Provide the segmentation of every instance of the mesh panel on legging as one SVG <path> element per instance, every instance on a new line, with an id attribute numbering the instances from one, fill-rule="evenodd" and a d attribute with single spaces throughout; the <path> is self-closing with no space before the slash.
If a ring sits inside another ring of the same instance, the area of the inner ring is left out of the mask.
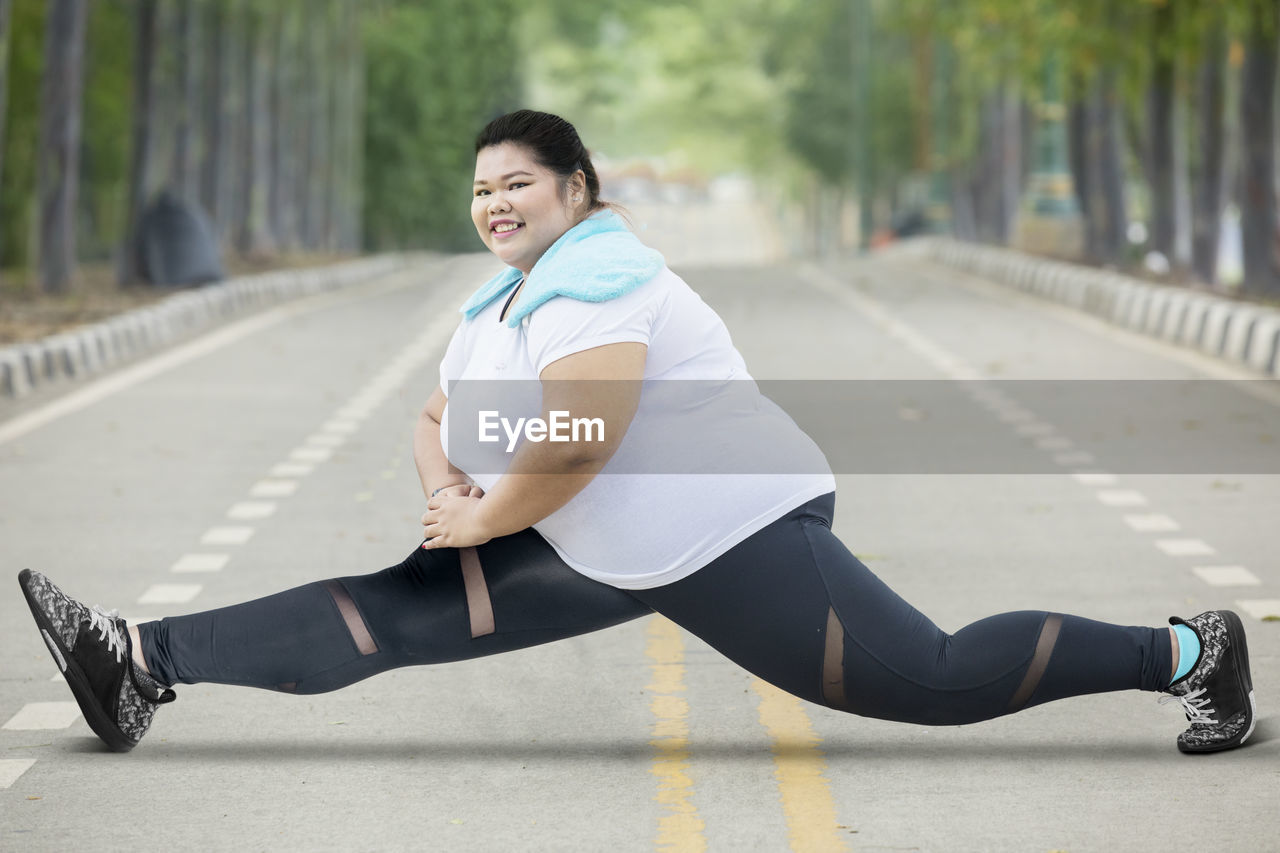
<path id="1" fill-rule="evenodd" d="M 394 667 L 462 660 L 530 646 L 618 624 L 650 612 L 646 606 L 623 591 L 589 580 L 566 566 L 544 540 L 531 530 L 491 541 L 477 549 L 494 608 L 496 633 L 472 639 L 457 550 L 415 550 L 403 563 L 374 574 L 337 578 L 338 599 L 344 591 L 355 607 L 355 623 L 364 624 L 376 652 L 353 636 L 351 611 L 341 612 L 333 581 L 310 584 L 239 605 L 138 625 L 147 667 L 166 684 L 212 682 L 306 693 L 328 692 Z"/>
<path id="2" fill-rule="evenodd" d="M 1044 673 L 1032 684 L 1026 680 L 1049 614 L 1040 610 L 1007 613 L 982 619 L 953 634 L 945 633 L 868 570 L 829 530 L 835 496 L 828 495 L 807 504 L 726 553 L 696 574 L 666 587 L 632 593 L 749 670 L 786 691 L 818 703 L 831 704 L 822 680 L 828 613 L 833 609 L 843 630 L 841 708 L 860 715 L 923 724 L 964 724 L 1066 696 L 1133 688 L 1156 690 L 1166 685 L 1172 659 L 1164 629 L 1119 626 L 1063 615 L 1058 637 L 1047 650 Z M 1021 687 L 1029 692 L 1024 703 L 1013 703 Z"/>

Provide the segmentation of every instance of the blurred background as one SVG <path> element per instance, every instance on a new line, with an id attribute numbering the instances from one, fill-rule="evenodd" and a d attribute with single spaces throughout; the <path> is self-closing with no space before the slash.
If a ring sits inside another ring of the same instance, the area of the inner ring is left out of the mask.
<path id="1" fill-rule="evenodd" d="M 626 204 L 671 260 L 752 261 L 859 251 L 929 232 L 1112 267 L 1181 285 L 1280 300 L 1275 183 L 1277 0 L 627 0 L 521 0 L 402 2 L 384 0 L 0 0 L 0 342 L 31 337 L 153 298 L 162 285 L 191 285 L 243 271 L 404 249 L 479 250 L 468 214 L 475 133 L 494 115 L 523 106 L 561 113 L 578 126 L 602 173 L 605 197 Z"/>

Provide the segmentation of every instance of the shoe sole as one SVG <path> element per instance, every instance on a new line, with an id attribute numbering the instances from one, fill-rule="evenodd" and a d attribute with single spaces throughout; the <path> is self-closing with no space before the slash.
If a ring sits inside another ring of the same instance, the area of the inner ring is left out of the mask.
<path id="1" fill-rule="evenodd" d="M 31 570 L 23 570 L 19 575 L 19 582 L 26 600 L 51 655 L 67 682 L 87 723 L 93 731 L 113 752 L 129 752 L 137 743 L 126 736 L 102 709 L 83 670 L 76 662 L 56 631 L 51 621 L 29 591 L 28 586 Z"/>
<path id="2" fill-rule="evenodd" d="M 1238 672 L 1242 674 L 1242 688 L 1247 697 L 1248 724 L 1242 733 L 1235 738 L 1207 748 L 1193 749 L 1184 748 L 1182 744 L 1178 744 L 1179 750 L 1186 754 L 1197 754 L 1221 751 L 1242 746 L 1255 730 L 1257 716 L 1255 696 L 1252 683 L 1247 644 L 1243 623 L 1234 611 L 1219 611 L 1228 628 L 1229 647 L 1228 651 Z"/>

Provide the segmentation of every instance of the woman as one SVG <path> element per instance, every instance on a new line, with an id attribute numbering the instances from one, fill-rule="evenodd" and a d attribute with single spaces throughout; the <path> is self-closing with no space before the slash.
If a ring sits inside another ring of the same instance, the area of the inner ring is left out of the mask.
<path id="1" fill-rule="evenodd" d="M 423 544 L 399 565 L 374 574 L 314 583 L 248 603 L 135 626 L 69 599 L 41 574 L 24 570 L 19 579 L 43 635 L 93 729 L 115 750 L 134 747 L 175 683 L 219 682 L 304 694 L 333 690 L 393 667 L 473 658 L 592 631 L 656 611 L 680 624 L 753 673 L 804 699 L 861 715 L 926 724 L 968 724 L 1068 696 L 1124 689 L 1166 691 L 1181 702 L 1192 724 L 1176 741 L 1185 753 L 1239 747 L 1253 730 L 1254 712 L 1244 628 L 1233 612 L 1212 610 L 1167 629 L 1117 626 L 1062 614 L 1028 611 L 992 616 L 948 636 L 884 585 L 831 534 L 835 482 L 816 446 L 775 406 L 759 395 L 721 320 L 600 200 L 597 174 L 573 126 L 554 115 L 521 110 L 491 122 L 478 137 L 472 216 L 481 240 L 509 267 L 470 298 L 415 431 L 414 454 L 427 501 Z M 553 441 L 558 414 L 582 422 L 584 433 Z M 756 474 L 761 448 L 780 465 Z"/>

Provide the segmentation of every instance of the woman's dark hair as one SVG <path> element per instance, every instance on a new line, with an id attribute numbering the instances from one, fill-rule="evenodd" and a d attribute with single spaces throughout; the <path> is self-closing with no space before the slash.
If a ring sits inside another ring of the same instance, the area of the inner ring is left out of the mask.
<path id="1" fill-rule="evenodd" d="M 586 182 L 587 212 L 592 212 L 613 206 L 600 200 L 600 185 L 598 176 L 589 154 L 573 125 L 565 119 L 552 114 L 530 110 L 519 110 L 501 116 L 490 122 L 476 138 L 475 153 L 492 146 L 508 143 L 520 144 L 530 151 L 538 164 L 565 180 L 580 168 L 584 172 Z"/>

